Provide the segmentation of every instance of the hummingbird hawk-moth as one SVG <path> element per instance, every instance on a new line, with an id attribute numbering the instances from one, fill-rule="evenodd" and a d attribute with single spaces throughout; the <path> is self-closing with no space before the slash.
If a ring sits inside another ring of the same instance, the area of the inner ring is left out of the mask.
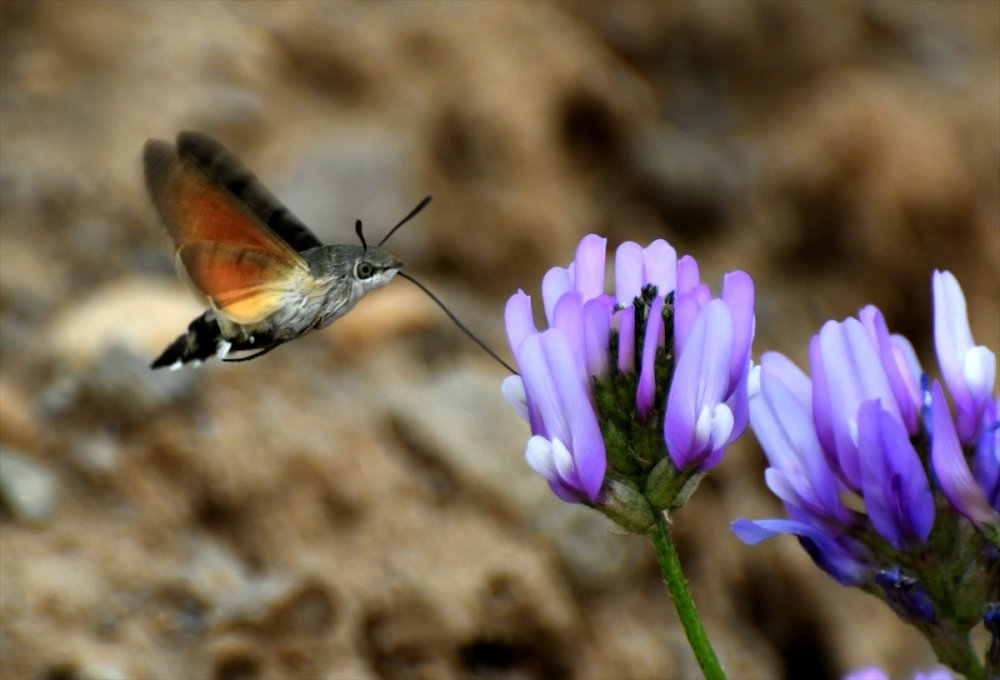
<path id="1" fill-rule="evenodd" d="M 431 202 L 429 195 L 388 233 L 377 246 L 367 246 L 359 219 L 355 226 L 361 245 L 325 245 L 281 203 L 222 144 L 199 132 L 180 132 L 175 144 L 153 139 L 146 141 L 143 157 L 146 184 L 154 204 L 175 244 L 177 268 L 210 307 L 152 363 L 152 368 L 176 368 L 216 356 L 226 361 L 243 361 L 258 357 L 286 342 L 325 327 L 349 312 L 361 298 L 400 275 L 421 288 L 465 334 L 513 373 L 512 369 L 464 326 L 423 284 L 402 271 L 403 262 L 379 247 L 401 226 Z"/>

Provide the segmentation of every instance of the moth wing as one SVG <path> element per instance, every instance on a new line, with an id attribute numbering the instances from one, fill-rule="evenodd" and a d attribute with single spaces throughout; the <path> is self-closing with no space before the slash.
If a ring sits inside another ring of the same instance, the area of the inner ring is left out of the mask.
<path id="1" fill-rule="evenodd" d="M 279 309 L 290 292 L 309 288 L 310 275 L 297 269 L 291 269 L 268 253 L 207 241 L 197 241 L 182 245 L 177 252 L 178 265 L 194 288 L 207 298 L 211 306 L 227 319 L 240 324 L 249 325 L 261 321 Z"/>
<path id="2" fill-rule="evenodd" d="M 295 250 L 299 252 L 322 245 L 318 238 L 275 197 L 252 172 L 247 169 L 237 157 L 216 140 L 199 132 L 185 131 L 177 135 L 177 154 L 183 161 L 193 164 L 214 183 L 224 187 L 244 206 Z"/>
<path id="3" fill-rule="evenodd" d="M 264 318 L 280 304 L 282 294 L 295 289 L 310 277 L 308 265 L 292 247 L 263 223 L 255 213 L 195 164 L 184 160 L 171 144 L 151 139 L 143 149 L 146 181 L 154 204 L 176 245 L 178 260 L 191 283 L 218 310 L 237 323 L 251 323 Z"/>

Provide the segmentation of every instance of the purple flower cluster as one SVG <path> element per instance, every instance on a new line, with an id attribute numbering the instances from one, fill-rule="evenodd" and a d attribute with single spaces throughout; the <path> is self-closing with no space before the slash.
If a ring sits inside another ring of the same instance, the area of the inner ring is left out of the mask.
<path id="1" fill-rule="evenodd" d="M 890 680 L 888 675 L 878 667 L 869 667 L 856 671 L 852 672 L 844 676 L 843 680 Z M 914 672 L 911 680 L 954 680 L 952 675 L 946 670 L 942 668 L 936 668 L 926 672 Z"/>
<path id="2" fill-rule="evenodd" d="M 678 259 L 674 248 L 661 239 L 644 248 L 633 242 L 625 242 L 615 251 L 614 294 L 605 294 L 606 239 L 590 234 L 579 243 L 574 263 L 549 270 L 541 283 L 547 330 L 536 328 L 530 297 L 521 290 L 509 299 L 506 310 L 507 335 L 521 374 L 505 380 L 503 394 L 530 424 L 532 436 L 527 444 L 526 459 L 562 500 L 598 502 L 609 466 L 604 429 L 616 425 L 596 393 L 625 375 L 632 379 L 625 401 L 626 420 L 658 428 L 660 445 L 678 470 L 706 471 L 719 462 L 726 446 L 740 436 L 748 421 L 747 386 L 754 321 L 752 279 L 743 271 L 727 274 L 720 299 L 701 281 L 697 263 L 690 255 Z M 672 382 L 661 378 L 672 373 Z"/>
<path id="3" fill-rule="evenodd" d="M 751 545 L 779 533 L 796 534 L 819 566 L 843 584 L 869 584 L 899 566 L 880 558 L 923 549 L 949 503 L 994 545 L 1000 535 L 1000 402 L 993 393 L 996 368 L 995 354 L 973 342 L 961 287 L 950 272 L 933 273 L 934 338 L 943 381 L 953 405 L 939 380 L 929 384 L 910 343 L 900 335 L 891 335 L 879 310 L 871 306 L 842 322 L 827 322 L 809 344 L 811 379 L 782 354 L 766 353 L 751 374 L 750 423 L 768 458 L 767 485 L 783 502 L 789 519 L 733 522 L 733 531 Z M 871 536 L 877 536 L 889 547 L 882 552 Z M 863 514 L 858 503 L 844 503 L 853 496 L 863 502 Z M 942 493 L 948 502 L 935 502 Z"/>

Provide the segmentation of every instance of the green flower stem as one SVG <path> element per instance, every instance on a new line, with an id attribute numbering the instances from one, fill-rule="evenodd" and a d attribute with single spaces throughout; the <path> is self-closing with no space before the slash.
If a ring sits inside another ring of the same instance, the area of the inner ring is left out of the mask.
<path id="1" fill-rule="evenodd" d="M 950 626 L 927 636 L 938 658 L 941 662 L 962 674 L 969 680 L 983 680 L 985 676 L 983 666 L 974 649 L 967 633 L 959 633 L 950 627 Z"/>
<path id="2" fill-rule="evenodd" d="M 685 579 L 665 515 L 657 512 L 657 522 L 650 534 L 665 578 L 666 585 L 684 629 L 690 645 L 706 680 L 725 680 L 725 675 L 703 628 Z"/>

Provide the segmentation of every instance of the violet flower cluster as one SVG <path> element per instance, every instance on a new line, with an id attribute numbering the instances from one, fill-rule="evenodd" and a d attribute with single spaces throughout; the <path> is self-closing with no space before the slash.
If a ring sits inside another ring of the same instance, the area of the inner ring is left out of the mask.
<path id="1" fill-rule="evenodd" d="M 606 239 L 591 234 L 580 242 L 572 265 L 550 269 L 541 283 L 546 329 L 536 328 L 531 299 L 521 290 L 509 299 L 506 310 L 507 334 L 521 374 L 506 379 L 502 392 L 530 425 L 532 435 L 526 447 L 526 460 L 548 483 L 559 499 L 597 506 L 629 530 L 643 531 L 654 511 L 678 506 L 694 488 L 690 482 L 718 463 L 726 447 L 745 430 L 748 420 L 748 379 L 754 322 L 752 281 L 744 271 L 725 275 L 721 297 L 714 298 L 709 287 L 701 282 L 698 265 L 690 255 L 678 259 L 674 248 L 661 239 L 644 248 L 633 242 L 623 243 L 615 252 L 614 294 L 605 293 Z"/>
<path id="2" fill-rule="evenodd" d="M 732 529 L 743 541 L 753 544 L 780 533 L 795 534 L 817 565 L 842 584 L 860 587 L 886 601 L 900 617 L 918 627 L 928 638 L 942 661 L 965 674 L 977 675 L 969 664 L 968 631 L 996 607 L 1000 594 L 1000 407 L 995 391 L 996 355 L 973 342 L 961 287 L 950 272 L 933 273 L 934 338 L 942 379 L 930 382 L 907 339 L 890 333 L 879 309 L 869 306 L 842 322 L 828 321 L 811 341 L 809 355 L 811 378 L 780 353 L 766 353 L 751 374 L 750 423 L 769 461 L 765 482 L 786 507 L 787 519 L 736 520 Z"/>
<path id="3" fill-rule="evenodd" d="M 890 680 L 889 676 L 878 667 L 869 667 L 848 674 L 843 677 L 843 680 Z M 926 672 L 915 672 L 912 676 L 911 680 L 954 680 L 953 676 L 945 670 L 940 668 L 936 668 Z"/>

